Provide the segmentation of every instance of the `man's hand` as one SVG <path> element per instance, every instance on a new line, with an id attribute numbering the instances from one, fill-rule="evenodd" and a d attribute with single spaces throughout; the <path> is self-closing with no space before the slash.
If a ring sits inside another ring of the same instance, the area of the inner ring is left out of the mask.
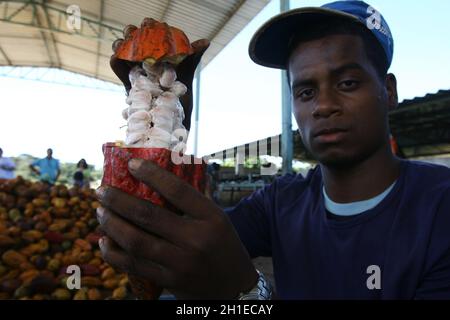
<path id="1" fill-rule="evenodd" d="M 193 105 L 192 84 L 196 68 L 200 61 L 202 56 L 209 46 L 210 44 L 209 40 L 205 39 L 201 39 L 192 43 L 191 46 L 193 47 L 194 53 L 183 60 L 176 68 L 178 80 L 185 84 L 187 88 L 186 94 L 179 98 L 184 110 L 185 118 L 183 124 L 187 130 L 190 130 L 192 109 Z M 110 59 L 110 66 L 114 72 L 122 82 L 124 84 L 127 94 L 131 88 L 131 84 L 129 78 L 129 72 L 137 63 L 118 59 L 116 55 L 116 50 L 124 39 L 117 39 L 112 45 L 114 53 Z M 125 39 L 130 35 L 128 33 L 135 29 L 135 26 L 129 25 L 123 29 L 123 35 Z"/>
<path id="2" fill-rule="evenodd" d="M 248 254 L 228 219 L 219 207 L 184 181 L 150 161 L 134 159 L 129 162 L 129 170 L 134 176 L 159 193 L 185 215 L 181 216 L 167 209 L 137 198 L 111 187 L 102 187 L 98 189 L 98 195 L 102 205 L 97 211 L 99 222 L 107 236 L 101 239 L 100 246 L 104 259 L 111 265 L 131 274 L 147 279 L 162 287 L 166 288 L 180 299 L 202 298 L 207 299 L 234 299 L 241 292 L 249 290 L 257 283 L 257 274 Z"/>

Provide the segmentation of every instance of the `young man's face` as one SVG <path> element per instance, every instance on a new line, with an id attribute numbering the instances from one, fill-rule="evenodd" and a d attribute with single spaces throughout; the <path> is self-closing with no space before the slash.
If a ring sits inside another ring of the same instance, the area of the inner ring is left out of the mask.
<path id="1" fill-rule="evenodd" d="M 332 35 L 319 39 L 300 43 L 291 54 L 289 61 L 289 72 L 293 112 L 298 125 L 304 144 L 317 160 L 321 163 L 328 166 L 347 166 L 360 162 L 387 145 L 388 141 L 388 134 L 387 111 L 396 105 L 396 97 L 395 78 L 391 75 L 386 82 L 379 78 L 374 67 L 366 55 L 362 39 L 358 36 L 348 35 Z"/>

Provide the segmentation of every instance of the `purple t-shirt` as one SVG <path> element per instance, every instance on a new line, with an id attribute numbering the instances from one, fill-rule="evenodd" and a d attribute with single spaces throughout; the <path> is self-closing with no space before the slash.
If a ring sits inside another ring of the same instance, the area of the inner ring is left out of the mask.
<path id="1" fill-rule="evenodd" d="M 324 207 L 322 174 L 319 166 L 309 172 L 306 178 L 299 175 L 286 175 L 276 179 L 274 183 L 254 193 L 227 212 L 243 243 L 252 257 L 272 255 L 277 296 L 282 299 L 437 299 L 441 298 L 450 299 L 450 169 L 443 166 L 414 161 L 402 160 L 400 175 L 393 189 L 377 206 L 356 216 L 343 220 L 331 219 Z"/>

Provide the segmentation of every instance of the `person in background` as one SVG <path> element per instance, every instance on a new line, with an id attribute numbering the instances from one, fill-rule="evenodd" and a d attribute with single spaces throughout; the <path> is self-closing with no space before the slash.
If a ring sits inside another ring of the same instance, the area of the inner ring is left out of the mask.
<path id="1" fill-rule="evenodd" d="M 73 176 L 74 181 L 74 185 L 80 187 L 89 187 L 89 185 L 90 177 L 87 163 L 85 159 L 81 159 L 77 164 L 77 169 Z"/>
<path id="2" fill-rule="evenodd" d="M 15 176 L 14 171 L 16 167 L 15 164 L 12 159 L 5 157 L 3 157 L 3 151 L 0 147 L 0 180 L 3 179 L 11 179 L 15 178 Z"/>
<path id="3" fill-rule="evenodd" d="M 52 157 L 53 151 L 50 147 L 47 151 L 47 157 L 37 160 L 30 164 L 30 169 L 39 176 L 39 179 L 43 182 L 45 182 L 51 185 L 55 184 L 59 177 L 60 173 L 60 169 L 59 160 Z"/>
<path id="4" fill-rule="evenodd" d="M 213 200 L 217 203 L 219 203 L 218 191 L 218 187 L 220 180 L 220 168 L 221 168 L 220 164 L 216 163 L 213 162 L 213 163 L 207 165 L 207 172 L 209 176 L 209 183 L 211 196 Z"/>

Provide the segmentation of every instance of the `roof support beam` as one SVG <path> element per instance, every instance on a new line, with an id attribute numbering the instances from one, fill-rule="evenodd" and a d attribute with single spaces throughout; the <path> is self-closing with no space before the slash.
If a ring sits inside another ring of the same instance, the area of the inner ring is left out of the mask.
<path id="1" fill-rule="evenodd" d="M 5 21 L 10 21 L 17 15 L 23 11 L 26 7 L 32 3 L 32 1 L 30 0 L 26 1 L 24 1 L 25 3 L 10 15 L 4 17 Z M 7 12 L 7 2 L 5 2 L 5 6 L 6 6 L 5 12 Z"/>
<path id="2" fill-rule="evenodd" d="M 1 54 L 5 59 L 6 60 L 8 65 L 12 65 L 12 62 L 11 61 L 5 52 L 0 45 L 0 52 Z"/>
<path id="3" fill-rule="evenodd" d="M 212 43 L 214 40 L 214 39 L 227 24 L 234 15 L 239 11 L 242 6 L 246 1 L 244 0 L 240 0 L 234 9 L 229 12 L 226 19 L 208 38 Z"/>
<path id="4" fill-rule="evenodd" d="M 171 4 L 171 0 L 168 0 L 165 7 L 162 15 L 161 16 L 160 21 L 164 22 L 166 18 L 166 16 L 168 12 L 169 8 Z"/>
<path id="5" fill-rule="evenodd" d="M 7 1 L 4 5 L 3 12 L 3 19 L 6 19 L 8 11 L 8 4 Z"/>
<path id="6" fill-rule="evenodd" d="M 96 54 L 96 51 L 87 49 L 83 47 L 77 46 L 63 41 L 59 41 L 58 44 L 59 46 L 63 46 L 71 48 L 82 51 L 83 52 L 91 54 Z M 37 38 L 28 36 L 24 37 L 2 36 L 3 39 L 16 40 L 37 40 L 35 39 Z M 103 58 L 110 58 L 110 56 L 103 54 L 100 53 L 100 57 Z M 2 53 L 1 47 L 0 45 L 0 53 Z M 1 54 L 4 56 L 6 55 Z"/>
<path id="7" fill-rule="evenodd" d="M 293 147 L 292 120 L 291 101 L 290 96 L 290 92 L 287 81 L 287 75 L 285 70 L 281 70 L 281 85 L 282 123 L 281 146 L 282 168 L 282 174 L 292 173 Z M 280 0 L 280 11 L 283 12 L 289 10 L 290 5 L 289 0 Z"/>
<path id="8" fill-rule="evenodd" d="M 100 30 L 99 31 L 99 38 L 103 38 L 104 30 L 103 26 L 102 28 L 104 13 L 104 0 L 101 0 L 100 2 L 99 26 Z M 97 78 L 99 74 L 100 54 L 101 42 L 99 39 L 97 42 L 96 67 L 95 72 L 95 77 Z"/>
<path id="9" fill-rule="evenodd" d="M 43 30 L 40 30 L 40 34 L 47 52 L 48 57 L 50 66 L 53 67 L 55 63 L 54 62 L 50 48 L 49 42 L 46 35 Z M 42 26 L 38 13 L 38 10 L 36 4 L 32 3 L 33 13 L 33 22 L 35 22 L 39 27 L 43 27 Z"/>
<path id="10" fill-rule="evenodd" d="M 50 34 L 51 32 L 40 30 L 40 34 L 45 46 L 49 60 L 50 66 L 53 67 L 59 67 L 61 66 L 58 55 L 56 51 L 56 44 L 53 38 L 53 42 Z M 42 23 L 40 14 L 39 9 L 34 1 L 32 4 L 33 12 L 33 19 L 39 27 L 45 28 L 44 24 Z M 47 25 L 48 30 L 51 30 L 51 25 Z"/>
<path id="11" fill-rule="evenodd" d="M 56 42 L 55 36 L 52 31 L 47 33 L 50 38 L 51 45 L 56 59 L 56 67 L 60 68 L 61 66 L 61 61 L 58 49 Z M 45 6 L 43 6 L 44 13 L 46 20 L 47 25 L 51 30 L 55 28 L 53 26 L 52 24 L 50 16 L 48 12 L 48 8 Z M 48 1 L 47 0 L 43 0 L 43 4 L 44 4 Z"/>

